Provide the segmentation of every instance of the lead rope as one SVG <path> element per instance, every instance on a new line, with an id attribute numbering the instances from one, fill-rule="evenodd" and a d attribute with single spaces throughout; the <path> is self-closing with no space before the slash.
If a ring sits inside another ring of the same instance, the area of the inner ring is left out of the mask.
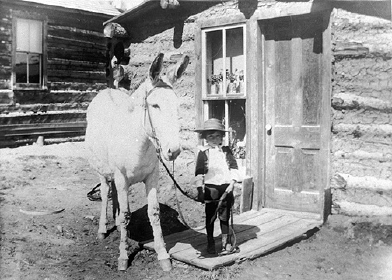
<path id="1" fill-rule="evenodd" d="M 150 112 L 149 113 L 147 102 L 147 98 L 151 92 L 155 89 L 153 88 L 146 95 L 144 98 L 144 102 L 143 106 L 145 110 L 144 111 L 144 122 L 143 126 L 145 129 L 146 123 L 146 118 L 148 114 L 148 119 L 150 123 L 151 127 L 151 136 L 149 136 L 150 140 L 153 139 L 152 144 L 155 140 L 156 145 L 155 146 L 157 157 L 164 167 L 166 171 L 173 181 L 175 186 L 180 190 L 182 194 L 191 199 L 195 201 L 198 201 L 188 195 L 179 185 L 176 181 L 174 177 L 171 173 L 161 157 L 161 145 L 159 139 L 157 138 L 155 129 L 152 123 Z M 173 173 L 174 171 L 174 166 L 173 168 Z M 147 131 L 146 134 L 148 135 Z"/>
<path id="2" fill-rule="evenodd" d="M 157 154 L 159 161 L 161 162 L 165 169 L 168 174 L 173 181 L 174 183 L 174 185 L 182 194 L 190 199 L 195 201 L 198 202 L 197 200 L 187 194 L 179 185 L 164 162 L 161 157 L 160 154 Z"/>

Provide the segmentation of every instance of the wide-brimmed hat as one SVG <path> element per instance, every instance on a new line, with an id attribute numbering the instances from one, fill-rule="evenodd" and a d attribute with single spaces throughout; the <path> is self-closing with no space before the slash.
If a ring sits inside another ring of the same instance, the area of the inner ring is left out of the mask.
<path id="1" fill-rule="evenodd" d="M 211 119 L 206 120 L 203 125 L 203 127 L 198 128 L 193 131 L 198 132 L 200 133 L 206 131 L 219 131 L 226 132 L 229 130 L 225 130 L 225 128 L 221 121 L 215 118 L 211 118 Z"/>

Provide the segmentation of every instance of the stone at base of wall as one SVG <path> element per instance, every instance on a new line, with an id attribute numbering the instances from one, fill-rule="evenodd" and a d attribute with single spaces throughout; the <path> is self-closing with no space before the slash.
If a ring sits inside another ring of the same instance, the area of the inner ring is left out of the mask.
<path id="1" fill-rule="evenodd" d="M 382 206 L 383 207 L 372 205 L 368 205 L 362 204 L 346 201 L 339 201 L 334 203 L 336 207 L 333 207 L 332 213 L 335 214 L 341 214 L 351 216 L 375 216 L 373 217 L 382 216 L 392 216 L 392 207 Z"/>

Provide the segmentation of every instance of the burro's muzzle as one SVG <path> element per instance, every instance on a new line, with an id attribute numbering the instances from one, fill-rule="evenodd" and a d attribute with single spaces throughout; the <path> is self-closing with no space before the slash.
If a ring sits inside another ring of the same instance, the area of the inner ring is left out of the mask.
<path id="1" fill-rule="evenodd" d="M 166 131 L 162 137 L 161 144 L 161 153 L 163 158 L 168 161 L 172 161 L 174 160 L 180 155 L 181 151 L 181 147 L 179 139 L 179 135 L 178 130 L 174 128 L 176 126 L 172 127 L 171 131 Z"/>

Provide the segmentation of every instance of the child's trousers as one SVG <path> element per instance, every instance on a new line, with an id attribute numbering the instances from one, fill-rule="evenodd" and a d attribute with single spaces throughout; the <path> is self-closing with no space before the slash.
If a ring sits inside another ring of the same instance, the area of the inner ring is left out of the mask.
<path id="1" fill-rule="evenodd" d="M 213 237 L 214 225 L 214 221 L 211 221 L 215 214 L 218 206 L 219 200 L 225 191 L 229 184 L 215 185 L 209 184 L 205 184 L 205 192 L 204 196 L 205 202 L 206 226 L 207 236 Z M 222 234 L 229 234 L 229 223 L 231 211 L 232 206 L 234 201 L 234 197 L 231 191 L 226 197 L 218 210 L 217 217 L 219 217 Z"/>

